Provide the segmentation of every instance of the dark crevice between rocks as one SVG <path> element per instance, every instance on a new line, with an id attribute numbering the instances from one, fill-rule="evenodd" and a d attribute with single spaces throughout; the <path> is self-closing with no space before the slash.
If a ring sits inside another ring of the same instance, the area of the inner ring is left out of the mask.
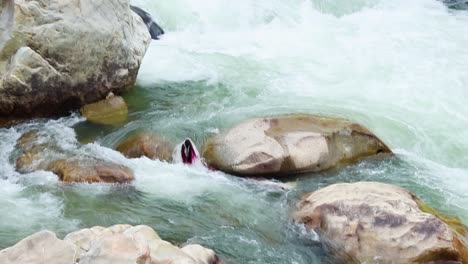
<path id="1" fill-rule="evenodd" d="M 456 10 L 468 10 L 468 1 L 466 0 L 443 0 L 443 2 L 448 8 Z"/>

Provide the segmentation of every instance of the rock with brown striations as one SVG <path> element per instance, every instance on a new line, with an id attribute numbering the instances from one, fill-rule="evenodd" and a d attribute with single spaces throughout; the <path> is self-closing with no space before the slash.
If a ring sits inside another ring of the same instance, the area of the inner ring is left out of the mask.
<path id="1" fill-rule="evenodd" d="M 130 9 L 129 0 L 83 0 L 79 1 L 69 0 L 3 0 L 1 4 L 0 17 L 0 117 L 5 118 L 43 116 L 62 113 L 102 99 L 110 92 L 121 93 L 127 91 L 134 85 L 140 65 L 150 41 L 150 35 L 146 26 L 140 17 Z"/>
<path id="2" fill-rule="evenodd" d="M 16 170 L 21 173 L 28 173 L 39 170 L 48 170 L 58 175 L 59 179 L 65 182 L 85 182 L 92 183 L 96 182 L 115 183 L 126 183 L 131 182 L 134 178 L 132 171 L 127 167 L 110 162 L 101 160 L 97 160 L 89 157 L 74 157 L 59 147 L 56 141 L 49 137 L 43 132 L 35 130 L 31 130 L 23 134 L 17 141 L 16 147 L 18 152 L 18 156 L 16 160 Z"/>
<path id="3" fill-rule="evenodd" d="M 128 158 L 139 158 L 145 156 L 151 159 L 158 159 L 164 161 L 170 161 L 172 154 L 172 148 L 169 143 L 160 137 L 152 134 L 146 133 L 138 133 L 129 137 L 124 140 L 117 146 L 116 150 L 122 153 Z"/>
<path id="4" fill-rule="evenodd" d="M 323 171 L 339 164 L 353 162 L 362 158 L 384 153 L 391 153 L 390 149 L 378 138 L 363 126 L 343 119 L 329 118 L 310 115 L 286 115 L 277 117 L 259 118 L 246 121 L 209 140 L 205 146 L 203 156 L 209 165 L 224 172 L 244 176 L 284 176 L 298 173 Z"/>
<path id="5" fill-rule="evenodd" d="M 73 263 L 80 264 L 140 264 L 161 263 L 184 264 L 222 264 L 219 258 L 212 250 L 204 248 L 198 245 L 189 245 L 181 249 L 161 239 L 153 229 L 147 226 L 116 225 L 108 228 L 96 227 L 82 230 L 68 234 L 63 240 L 57 239 L 53 233 L 47 231 L 39 233 L 27 238 L 10 248 L 0 251 L 0 264 L 15 264 L 19 263 L 26 264 L 48 263 L 53 264 L 69 264 Z"/>
<path id="6" fill-rule="evenodd" d="M 70 160 L 60 159 L 62 160 L 57 160 L 49 164 L 47 170 L 57 174 L 60 179 L 65 182 L 69 182 L 106 183 L 128 183 L 134 180 L 133 172 L 128 168 L 124 166 L 106 161 L 90 159 L 80 159 Z"/>
<path id="7" fill-rule="evenodd" d="M 359 182 L 350 184 L 345 183 L 332 185 L 307 195 L 299 202 L 293 216 L 296 221 L 304 223 L 307 227 L 317 231 L 347 253 L 364 263 L 468 263 L 468 229 L 458 221 L 456 225 L 434 215 L 424 212 L 422 207 L 423 203 L 406 189 L 392 185 L 374 182 Z"/>
<path id="8" fill-rule="evenodd" d="M 119 96 L 116 96 L 111 93 L 105 99 L 95 103 L 90 104 L 83 106 L 80 110 L 81 113 L 89 122 L 97 124 L 106 125 L 114 125 L 121 124 L 126 121 L 128 113 L 128 109 L 126 104 L 123 98 Z"/>
<path id="9" fill-rule="evenodd" d="M 49 231 L 41 231 L 22 240 L 12 247 L 0 251 L 0 263 L 5 264 L 37 264 L 41 263 L 54 264 L 74 264 L 78 259 L 79 255 L 77 254 L 78 248 L 75 244 L 58 239 L 55 234 Z"/>

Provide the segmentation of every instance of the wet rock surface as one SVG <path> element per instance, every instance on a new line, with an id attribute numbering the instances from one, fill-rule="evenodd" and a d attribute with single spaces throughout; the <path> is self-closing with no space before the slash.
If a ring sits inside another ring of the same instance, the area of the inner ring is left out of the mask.
<path id="1" fill-rule="evenodd" d="M 104 125 L 116 125 L 124 123 L 126 121 L 128 114 L 128 108 L 126 103 L 122 97 L 111 94 L 103 100 L 90 104 L 83 106 L 80 110 L 82 116 L 86 118 L 90 122 L 95 124 Z"/>
<path id="2" fill-rule="evenodd" d="M 122 141 L 116 148 L 116 150 L 122 153 L 128 158 L 139 158 L 145 156 L 151 159 L 158 159 L 164 161 L 170 161 L 172 158 L 172 148 L 170 144 L 162 138 L 156 135 L 149 133 L 142 132 L 130 136 Z"/>
<path id="3" fill-rule="evenodd" d="M 50 163 L 47 169 L 57 175 L 61 181 L 68 182 L 106 183 L 128 183 L 134 180 L 133 172 L 128 168 L 124 166 L 106 161 L 90 159 L 83 159 L 69 160 L 61 159 Z"/>
<path id="4" fill-rule="evenodd" d="M 365 157 L 386 153 L 391 153 L 390 149 L 378 138 L 363 126 L 343 119 L 329 118 L 310 115 L 286 115 L 277 117 L 259 118 L 246 121 L 209 140 L 204 149 L 203 156 L 209 165 L 219 170 L 237 175 L 250 176 L 264 175 L 275 176 L 285 176 L 298 173 L 322 171 L 344 163 L 350 163 Z"/>

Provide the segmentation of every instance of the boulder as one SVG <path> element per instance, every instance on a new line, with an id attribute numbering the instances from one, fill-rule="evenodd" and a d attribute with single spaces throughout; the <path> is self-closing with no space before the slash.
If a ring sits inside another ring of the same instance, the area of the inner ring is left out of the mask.
<path id="1" fill-rule="evenodd" d="M 42 132 L 36 130 L 32 130 L 23 134 L 17 141 L 16 147 L 18 154 L 16 161 L 16 170 L 21 173 L 28 173 L 39 170 L 46 170 L 57 174 L 60 179 L 65 182 L 84 182 L 93 183 L 97 182 L 112 183 L 126 183 L 131 182 L 134 178 L 132 171 L 127 167 L 107 161 L 99 160 L 89 157 L 74 157 L 59 147 L 55 141 L 45 136 Z"/>
<path id="2" fill-rule="evenodd" d="M 169 143 L 160 137 L 152 134 L 144 133 L 138 133 L 129 137 L 124 140 L 117 146 L 116 150 L 122 153 L 128 158 L 139 158 L 145 156 L 151 159 L 158 159 L 164 161 L 170 161 L 172 154 L 172 149 Z"/>
<path id="3" fill-rule="evenodd" d="M 362 158 L 383 153 L 391 153 L 390 149 L 377 137 L 361 125 L 342 119 L 322 117 L 310 115 L 286 115 L 282 116 L 252 119 L 242 123 L 208 140 L 202 155 L 210 166 L 228 173 L 244 176 L 283 176 L 297 173 L 322 171 L 331 168 L 340 164 L 353 162 Z"/>
<path id="4" fill-rule="evenodd" d="M 134 180 L 133 172 L 127 167 L 106 161 L 90 159 L 72 159 L 70 160 L 60 159 L 49 164 L 47 170 L 57 174 L 60 179 L 65 182 L 109 183 L 128 183 Z"/>
<path id="5" fill-rule="evenodd" d="M 161 239 L 153 229 L 147 226 L 116 225 L 108 228 L 100 227 L 95 227 L 74 232 L 69 234 L 62 240 L 57 239 L 55 235 L 48 231 L 40 232 L 27 238 L 10 248 L 0 251 L 0 264 L 36 264 L 40 263 L 61 264 L 139 264 L 162 263 L 185 264 L 221 264 L 219 257 L 211 250 L 198 245 L 188 245 L 181 249 Z"/>
<path id="6" fill-rule="evenodd" d="M 350 184 L 345 183 L 332 185 L 306 195 L 298 204 L 293 216 L 294 220 L 305 224 L 307 228 L 313 229 L 348 254 L 363 263 L 468 263 L 468 252 L 467 241 L 468 229 L 459 222 L 456 228 L 435 215 L 424 212 L 421 208 L 422 202 L 406 189 L 392 185 L 374 182 L 359 182 Z"/>
<path id="7" fill-rule="evenodd" d="M 80 110 L 82 116 L 86 118 L 89 122 L 97 124 L 106 125 L 114 125 L 121 124 L 126 121 L 128 113 L 127 105 L 122 97 L 113 95 L 115 94 L 110 93 L 105 99 L 95 103 L 84 105 Z"/>
<path id="8" fill-rule="evenodd" d="M 196 262 L 201 264 L 204 263 L 208 263 L 213 264 L 222 263 L 220 259 L 216 253 L 213 250 L 205 248 L 200 245 L 193 244 L 191 245 L 187 245 L 181 248 L 183 252 L 184 252 L 193 258 Z"/>
<path id="9" fill-rule="evenodd" d="M 13 26 L 14 14 L 14 0 L 3 0 L 1 4 L 0 5 L 0 51 L 6 43 L 9 38 L 12 31 Z"/>
<path id="10" fill-rule="evenodd" d="M 41 231 L 22 240 L 12 247 L 0 251 L 0 263 L 5 264 L 37 264 L 41 263 L 54 264 L 67 264 L 76 263 L 79 255 L 76 254 L 78 247 L 72 243 L 58 239 L 55 234 L 49 231 Z"/>
<path id="11" fill-rule="evenodd" d="M 0 117 L 23 117 L 42 116 L 62 113 L 102 99 L 110 92 L 121 93 L 130 89 L 134 84 L 142 60 L 151 39 L 147 28 L 142 19 L 129 8 L 129 0 L 108 1 L 104 0 L 30 0 L 3 0 L 0 14 Z"/>

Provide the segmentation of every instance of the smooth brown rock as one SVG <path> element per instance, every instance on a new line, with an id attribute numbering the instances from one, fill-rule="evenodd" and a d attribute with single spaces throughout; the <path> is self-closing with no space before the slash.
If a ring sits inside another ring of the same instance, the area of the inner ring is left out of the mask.
<path id="1" fill-rule="evenodd" d="M 406 189 L 392 185 L 374 182 L 360 182 L 349 184 L 345 183 L 332 185 L 307 195 L 298 203 L 297 210 L 292 214 L 295 221 L 302 222 L 309 228 L 316 230 L 348 254 L 356 258 L 363 263 L 450 263 L 468 263 L 466 230 L 465 226 L 463 234 L 433 214 L 426 213 L 421 210 L 419 200 Z"/>
<path id="2" fill-rule="evenodd" d="M 127 91 L 134 85 L 142 59 L 150 42 L 150 35 L 146 26 L 140 17 L 129 9 L 129 0 L 82 0 L 78 1 L 70 0 L 2 0 L 0 12 L 0 117 L 29 117 L 44 116 L 65 113 L 70 110 L 77 109 L 83 105 L 102 99 L 110 92 L 121 93 Z"/>
<path id="3" fill-rule="evenodd" d="M 112 125 L 121 124 L 126 121 L 128 113 L 128 109 L 126 104 L 123 98 L 119 96 L 115 96 L 111 93 L 107 98 L 98 102 L 86 105 L 82 107 L 80 111 L 83 116 L 90 122 L 97 124 L 108 125 Z"/>
<path id="4" fill-rule="evenodd" d="M 58 239 L 55 234 L 49 231 L 41 231 L 22 240 L 12 247 L 0 251 L 0 263 L 5 264 L 63 264 L 75 264 L 79 255 L 76 254 L 78 250 L 77 246 L 72 243 Z"/>
<path id="5" fill-rule="evenodd" d="M 146 133 L 139 133 L 134 135 L 133 135 L 124 140 L 117 146 L 116 150 L 120 152 L 129 158 L 139 158 L 145 156 L 151 159 L 158 159 L 164 161 L 170 161 L 172 156 L 172 149 L 169 143 L 165 141 L 161 138 L 155 135 L 150 134 Z"/>
<path id="6" fill-rule="evenodd" d="M 286 115 L 274 117 L 253 119 L 244 122 L 209 140 L 205 146 L 203 156 L 209 165 L 215 168 L 228 173 L 245 176 L 260 176 L 264 175 L 277 176 L 284 176 L 298 173 L 322 171 L 344 163 L 350 163 L 362 158 L 384 153 L 391 153 L 390 149 L 379 139 L 367 129 L 360 125 L 343 119 L 329 118 L 310 115 Z"/>
<path id="7" fill-rule="evenodd" d="M 96 183 L 100 182 L 105 183 L 127 183 L 133 181 L 134 177 L 132 171 L 127 167 L 106 161 L 88 159 L 78 160 L 63 160 L 57 160 L 53 162 L 48 166 L 47 170 L 51 171 L 56 174 L 57 174 L 60 179 L 65 182 L 79 182 Z"/>

